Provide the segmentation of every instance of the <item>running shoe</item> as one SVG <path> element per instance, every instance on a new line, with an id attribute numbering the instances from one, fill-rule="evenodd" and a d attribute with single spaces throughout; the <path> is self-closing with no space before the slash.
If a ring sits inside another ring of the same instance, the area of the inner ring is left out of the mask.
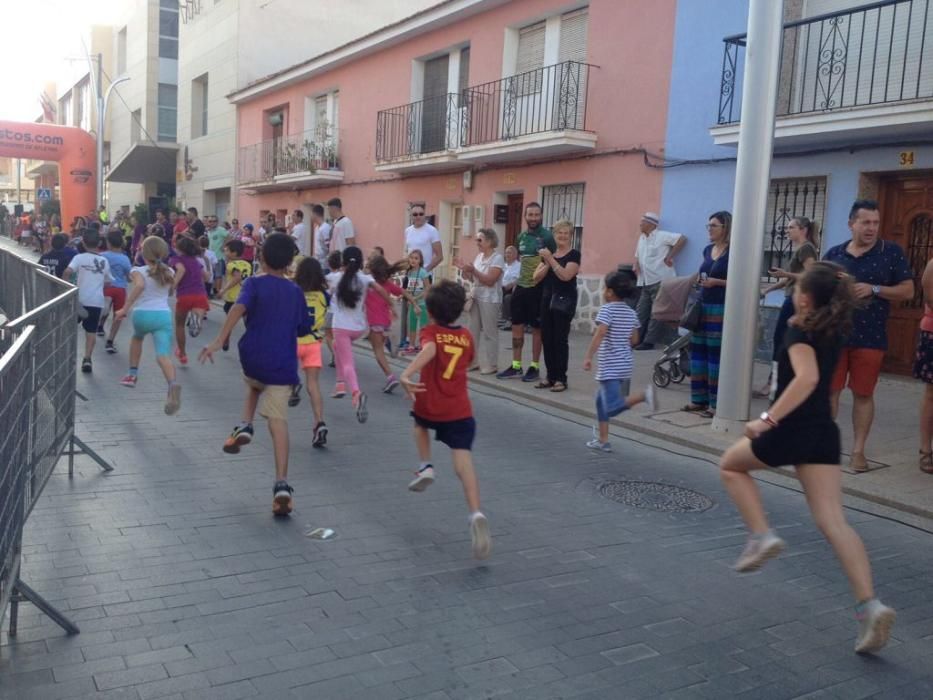
<path id="1" fill-rule="evenodd" d="M 195 338 L 201 333 L 202 321 L 200 316 L 193 312 L 189 312 L 187 319 L 188 332 L 191 338 Z"/>
<path id="2" fill-rule="evenodd" d="M 741 555 L 732 568 L 738 572 L 750 572 L 759 569 L 766 561 L 777 556 L 784 550 L 786 543 L 770 531 L 761 535 L 750 537 Z"/>
<path id="3" fill-rule="evenodd" d="M 181 385 L 174 383 L 169 386 L 164 411 L 166 415 L 173 415 L 178 412 L 181 404 Z"/>
<path id="4" fill-rule="evenodd" d="M 174 353 L 179 362 L 183 366 L 187 366 L 188 362 L 188 358 L 187 355 L 181 352 L 177 347 L 174 352 Z"/>
<path id="5" fill-rule="evenodd" d="M 343 398 L 346 394 L 346 388 L 344 382 L 338 382 L 335 384 L 335 388 L 330 397 L 336 399 Z"/>
<path id="6" fill-rule="evenodd" d="M 508 367 L 495 376 L 499 379 L 507 379 L 518 378 L 522 377 L 522 372 L 521 368 L 512 367 Z"/>
<path id="7" fill-rule="evenodd" d="M 107 340 L 105 344 L 105 351 L 109 354 L 117 354 L 117 349 L 116 349 L 112 340 Z"/>
<path id="8" fill-rule="evenodd" d="M 601 452 L 608 453 L 612 453 L 612 448 L 610 442 L 603 442 L 598 439 L 599 438 L 595 438 L 587 442 L 586 445 L 589 449 Z"/>
<path id="9" fill-rule="evenodd" d="M 362 392 L 357 392 L 353 399 L 353 404 L 356 412 L 356 416 L 359 423 L 365 423 L 368 418 L 368 413 L 367 404 L 368 400 L 366 394 Z"/>
<path id="10" fill-rule="evenodd" d="M 653 385 L 649 384 L 645 390 L 645 402 L 648 409 L 653 413 L 659 410 L 655 389 Z"/>
<path id="11" fill-rule="evenodd" d="M 491 539 L 489 533 L 488 522 L 486 516 L 480 512 L 472 514 L 470 522 L 470 526 L 472 545 L 472 551 L 474 558 L 482 560 L 489 556 L 491 549 Z"/>
<path id="12" fill-rule="evenodd" d="M 394 374 L 390 374 L 387 378 L 384 386 L 382 390 L 384 393 L 391 394 L 395 388 L 399 386 L 399 381 Z"/>
<path id="13" fill-rule="evenodd" d="M 408 488 L 410 491 L 417 492 L 422 492 L 435 481 L 435 473 L 432 465 L 428 465 L 416 472 L 416 478 L 409 483 Z"/>
<path id="14" fill-rule="evenodd" d="M 254 436 L 253 428 L 251 424 L 247 424 L 243 426 L 236 426 L 230 435 L 225 441 L 223 447 L 223 451 L 230 454 L 236 454 L 240 452 L 240 447 L 249 444 Z"/>
<path id="15" fill-rule="evenodd" d="M 81 371 L 84 373 L 92 373 L 92 362 L 90 358 L 83 358 L 81 366 Z"/>
<path id="16" fill-rule="evenodd" d="M 323 421 L 316 424 L 313 430 L 312 447 L 318 448 L 322 448 L 326 445 L 328 430 L 325 423 Z"/>
<path id="17" fill-rule="evenodd" d="M 533 382 L 538 380 L 540 375 L 539 369 L 536 367 L 529 367 L 522 379 L 523 382 Z"/>
<path id="18" fill-rule="evenodd" d="M 400 351 L 400 354 L 404 356 L 413 356 L 417 355 L 420 351 L 420 349 L 413 346 L 409 346 Z"/>
<path id="19" fill-rule="evenodd" d="M 895 610 L 885 605 L 875 598 L 874 598 L 856 607 L 856 617 L 859 623 L 859 630 L 854 651 L 858 653 L 874 653 L 886 645 L 896 618 Z"/>
<path id="20" fill-rule="evenodd" d="M 294 490 L 286 481 L 276 481 L 274 487 L 273 514 L 277 516 L 285 516 L 291 514 L 293 507 L 293 503 L 292 494 Z"/>
<path id="21" fill-rule="evenodd" d="M 102 325 L 98 327 L 96 332 L 97 336 L 101 337 L 105 336 L 105 330 L 103 326 Z"/>
<path id="22" fill-rule="evenodd" d="M 300 404 L 301 397 L 300 392 L 302 388 L 302 384 L 301 383 L 292 386 L 291 393 L 288 400 L 288 407 L 294 407 Z"/>
<path id="23" fill-rule="evenodd" d="M 120 380 L 121 385 L 131 388 L 135 388 L 137 384 L 138 377 L 136 375 L 128 374 Z"/>

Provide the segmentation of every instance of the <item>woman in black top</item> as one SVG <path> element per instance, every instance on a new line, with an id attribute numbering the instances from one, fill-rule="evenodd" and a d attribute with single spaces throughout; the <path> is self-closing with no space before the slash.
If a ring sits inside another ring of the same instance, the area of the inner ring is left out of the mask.
<path id="1" fill-rule="evenodd" d="M 547 372 L 546 379 L 536 384 L 536 388 L 543 389 L 547 388 L 554 392 L 564 392 L 567 388 L 567 372 L 569 361 L 569 334 L 577 303 L 577 286 L 576 282 L 581 260 L 580 252 L 572 248 L 573 222 L 563 219 L 554 224 L 553 231 L 557 249 L 553 254 L 545 248 L 539 251 L 542 261 L 534 271 L 533 278 L 536 284 L 542 281 L 541 332 L 545 363 Z"/>
<path id="2" fill-rule="evenodd" d="M 815 522 L 834 549 L 848 577 L 856 599 L 856 616 L 860 623 L 855 652 L 875 652 L 886 644 L 896 613 L 875 598 L 869 561 L 862 541 L 846 521 L 842 510 L 839 431 L 830 411 L 830 382 L 856 303 L 853 282 L 841 267 L 831 263 L 817 262 L 798 279 L 793 298 L 795 313 L 789 323 L 778 361 L 777 397 L 769 410 L 746 425 L 745 436 L 728 449 L 721 459 L 721 478 L 751 533 L 747 546 L 734 567 L 739 572 L 753 571 L 783 550 L 785 543 L 770 529 L 756 484 L 749 474 L 751 470 L 794 464 Z"/>

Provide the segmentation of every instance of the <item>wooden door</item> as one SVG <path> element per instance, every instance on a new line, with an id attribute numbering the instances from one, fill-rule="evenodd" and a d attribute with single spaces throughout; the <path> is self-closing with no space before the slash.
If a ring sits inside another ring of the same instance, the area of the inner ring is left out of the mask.
<path id="1" fill-rule="evenodd" d="M 515 245 L 518 236 L 522 231 L 524 222 L 523 217 L 524 209 L 523 194 L 510 194 L 507 199 L 508 213 L 508 219 L 506 225 L 506 246 Z"/>
<path id="2" fill-rule="evenodd" d="M 886 180 L 882 182 L 880 207 L 882 219 L 881 235 L 883 239 L 895 242 L 904 250 L 914 274 L 915 294 L 910 301 L 892 304 L 887 330 L 888 347 L 882 371 L 900 374 L 911 374 L 913 359 L 919 335 L 919 325 L 924 308 L 921 278 L 926 264 L 933 255 L 933 174 L 927 174 L 921 177 L 916 176 Z"/>
<path id="3" fill-rule="evenodd" d="M 447 144 L 448 76 L 449 56 L 445 55 L 425 62 L 421 124 L 422 135 L 420 153 L 427 153 L 444 150 Z"/>

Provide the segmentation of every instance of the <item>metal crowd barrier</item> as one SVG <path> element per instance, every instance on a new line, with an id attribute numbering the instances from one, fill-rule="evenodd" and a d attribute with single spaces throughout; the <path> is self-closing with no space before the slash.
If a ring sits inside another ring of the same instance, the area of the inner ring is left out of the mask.
<path id="1" fill-rule="evenodd" d="M 20 574 L 23 527 L 57 463 L 68 450 L 70 475 L 77 446 L 107 471 L 113 469 L 74 436 L 76 384 L 77 289 L 49 274 L 41 267 L 5 250 L 0 250 L 0 312 L 5 318 L 0 326 L 0 623 L 10 603 L 10 637 L 16 636 L 18 603 L 29 600 L 70 634 L 79 632 L 78 628 L 22 581 Z"/>

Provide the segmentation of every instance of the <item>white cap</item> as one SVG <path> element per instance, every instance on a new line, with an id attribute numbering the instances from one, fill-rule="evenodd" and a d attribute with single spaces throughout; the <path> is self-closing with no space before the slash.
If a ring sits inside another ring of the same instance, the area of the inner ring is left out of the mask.
<path id="1" fill-rule="evenodd" d="M 655 225 L 655 226 L 659 225 L 659 214 L 652 212 L 645 212 L 642 217 L 642 220 L 650 223 Z"/>

